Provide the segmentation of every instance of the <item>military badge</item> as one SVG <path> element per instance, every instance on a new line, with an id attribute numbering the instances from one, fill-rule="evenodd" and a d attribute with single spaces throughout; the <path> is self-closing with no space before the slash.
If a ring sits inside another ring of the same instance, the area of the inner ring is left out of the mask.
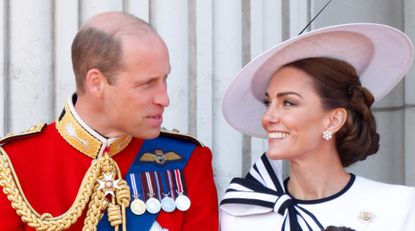
<path id="1" fill-rule="evenodd" d="M 155 151 L 154 149 L 154 153 L 144 153 L 142 156 L 139 160 L 141 162 L 148 162 L 153 163 L 157 165 L 164 165 L 168 162 L 175 161 L 179 161 L 183 159 L 180 155 L 174 152 L 169 152 L 165 153 L 161 150 L 160 149 L 156 149 Z"/>

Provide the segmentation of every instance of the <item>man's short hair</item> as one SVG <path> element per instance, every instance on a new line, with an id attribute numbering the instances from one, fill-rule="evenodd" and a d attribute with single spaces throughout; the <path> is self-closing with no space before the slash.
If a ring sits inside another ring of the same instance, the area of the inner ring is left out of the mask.
<path id="1" fill-rule="evenodd" d="M 93 27 L 84 27 L 76 35 L 72 44 L 72 61 L 74 73 L 75 74 L 77 90 L 80 92 L 84 92 L 84 80 L 88 71 L 93 68 L 99 69 L 111 84 L 116 80 L 114 76 L 121 68 L 122 64 L 122 51 L 121 38 L 112 34 L 105 32 Z"/>

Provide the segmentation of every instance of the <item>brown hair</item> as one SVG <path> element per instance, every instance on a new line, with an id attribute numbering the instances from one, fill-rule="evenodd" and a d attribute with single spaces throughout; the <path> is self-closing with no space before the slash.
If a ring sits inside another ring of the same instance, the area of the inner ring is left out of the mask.
<path id="1" fill-rule="evenodd" d="M 122 51 L 120 38 L 118 38 L 110 34 L 93 27 L 84 27 L 76 35 L 72 44 L 72 60 L 73 68 L 76 80 L 76 84 L 77 88 L 80 92 L 79 93 L 83 92 L 83 87 L 84 79 L 88 71 L 93 68 L 99 69 L 107 78 L 111 84 L 114 80 L 114 76 L 121 67 L 122 65 Z"/>
<path id="2" fill-rule="evenodd" d="M 312 76 L 312 83 L 321 99 L 323 109 L 328 110 L 338 108 L 346 108 L 348 115 L 345 123 L 335 136 L 336 146 L 339 153 L 342 165 L 346 167 L 360 160 L 364 160 L 369 155 L 376 153 L 379 148 L 379 135 L 376 131 L 376 122 L 370 108 L 374 101 L 374 97 L 366 88 L 362 86 L 360 80 L 354 67 L 347 62 L 331 58 L 318 57 L 298 60 L 283 66 L 295 67 Z"/>
<path id="3" fill-rule="evenodd" d="M 122 40 L 125 35 L 130 35 L 139 38 L 143 38 L 147 36 L 155 36 L 160 39 L 158 35 L 148 23 L 133 15 L 123 12 L 105 12 L 95 16 L 88 20 L 76 35 L 72 44 L 72 62 L 76 80 L 77 89 L 78 93 L 83 93 L 84 89 L 84 81 L 87 73 L 90 69 L 95 68 L 102 72 L 110 84 L 116 83 L 116 75 L 123 67 L 123 53 Z"/>

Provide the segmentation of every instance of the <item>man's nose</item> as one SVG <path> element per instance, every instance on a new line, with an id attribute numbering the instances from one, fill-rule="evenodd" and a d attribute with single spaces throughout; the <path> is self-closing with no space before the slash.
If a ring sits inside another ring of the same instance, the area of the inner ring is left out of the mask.
<path id="1" fill-rule="evenodd" d="M 156 104 L 158 104 L 164 107 L 167 107 L 169 104 L 169 99 L 167 91 L 167 85 L 165 84 L 163 84 L 157 92 L 155 97 L 154 99 Z"/>

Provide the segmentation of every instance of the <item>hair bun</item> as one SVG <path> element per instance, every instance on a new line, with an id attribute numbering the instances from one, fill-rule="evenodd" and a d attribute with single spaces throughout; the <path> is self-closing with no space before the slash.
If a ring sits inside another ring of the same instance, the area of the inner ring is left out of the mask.
<path id="1" fill-rule="evenodd" d="M 365 107 L 361 104 L 363 104 L 368 108 L 370 108 L 374 102 L 374 98 L 370 91 L 366 88 L 362 86 L 358 86 L 354 85 L 355 86 L 351 86 L 348 91 L 349 95 L 350 95 L 352 108 L 358 108 L 362 109 Z M 357 110 L 360 111 L 362 110 Z"/>

